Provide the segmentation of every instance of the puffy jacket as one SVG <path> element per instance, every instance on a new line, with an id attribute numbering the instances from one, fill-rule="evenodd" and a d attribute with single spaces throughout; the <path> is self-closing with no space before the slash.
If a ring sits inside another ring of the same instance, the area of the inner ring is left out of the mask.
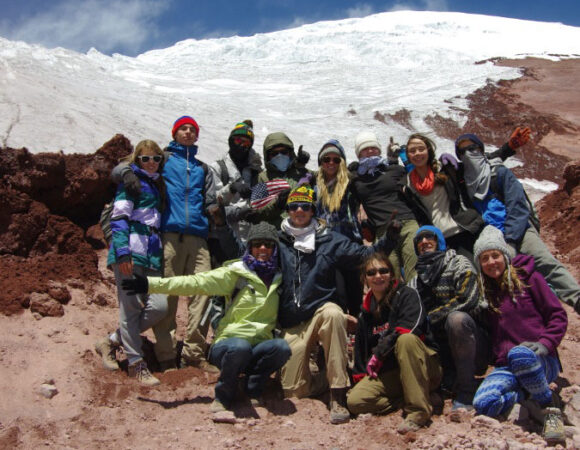
<path id="1" fill-rule="evenodd" d="M 325 221 L 328 228 L 345 236 L 358 243 L 362 243 L 362 234 L 361 227 L 359 222 L 357 216 L 360 205 L 358 201 L 352 193 L 349 186 L 342 197 L 340 207 L 337 211 L 331 212 L 318 200 L 317 205 L 316 217 Z M 315 186 L 315 191 L 318 197 L 317 185 Z"/>
<path id="2" fill-rule="evenodd" d="M 161 228 L 163 232 L 174 232 L 195 235 L 206 239 L 208 234 L 208 225 L 207 208 L 216 202 L 215 187 L 213 173 L 209 170 L 195 157 L 198 149 L 196 145 L 185 147 L 172 140 L 166 149 L 169 155 L 165 161 L 162 174 L 166 184 L 166 207 L 162 215 Z"/>
<path id="3" fill-rule="evenodd" d="M 236 296 L 227 307 L 225 315 L 220 321 L 215 334 L 214 343 L 224 339 L 235 337 L 247 340 L 252 346 L 272 338 L 277 319 L 279 302 L 278 289 L 281 282 L 281 273 L 277 273 L 269 287 L 265 285 L 263 281 L 240 260 L 236 260 L 224 266 L 213 270 L 192 275 L 163 278 L 149 277 L 149 293 L 159 293 L 189 296 L 197 294 L 225 296 L 231 296 L 236 288 L 242 286 Z M 240 284 L 240 278 L 245 282 Z"/>
<path id="4" fill-rule="evenodd" d="M 339 299 L 336 283 L 336 269 L 352 269 L 357 267 L 366 256 L 377 250 L 382 250 L 388 254 L 394 247 L 394 243 L 384 238 L 371 247 L 360 245 L 320 224 L 317 230 L 315 238 L 315 250 L 309 254 L 296 250 L 293 246 L 293 237 L 283 231 L 279 232 L 280 240 L 280 258 L 283 275 L 280 298 L 279 322 L 283 328 L 289 328 L 311 319 L 318 308 L 328 302 L 337 303 Z"/>
<path id="5" fill-rule="evenodd" d="M 112 237 L 107 262 L 107 266 L 117 263 L 124 257 L 129 257 L 133 264 L 158 271 L 161 271 L 162 249 L 159 233 L 161 217 L 160 209 L 161 203 L 160 192 L 149 174 L 134 164 L 130 164 L 129 168 L 139 177 L 141 184 L 141 193 L 138 198 L 132 197 L 126 192 L 124 184 L 120 183 L 117 188 L 111 218 L 111 225 Z"/>
<path id="6" fill-rule="evenodd" d="M 492 349 L 496 367 L 506 365 L 507 361 L 507 354 L 513 347 L 526 341 L 539 342 L 546 346 L 551 355 L 555 356 L 557 348 L 566 332 L 568 322 L 566 313 L 559 300 L 550 288 L 542 275 L 535 270 L 534 260 L 532 256 L 519 254 L 512 261 L 513 266 L 524 269 L 525 273 L 519 275 L 525 286 L 523 292 L 517 294 L 514 302 L 507 293 L 503 294 L 499 300 L 499 314 L 489 310 L 487 314 L 492 344 Z"/>

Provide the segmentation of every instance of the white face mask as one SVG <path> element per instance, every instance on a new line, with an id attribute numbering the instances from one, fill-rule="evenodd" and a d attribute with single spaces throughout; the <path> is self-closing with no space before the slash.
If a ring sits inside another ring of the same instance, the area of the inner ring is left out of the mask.
<path id="1" fill-rule="evenodd" d="M 279 154 L 268 161 L 272 164 L 280 171 L 285 172 L 288 168 L 290 166 L 291 160 L 289 156 L 283 154 Z"/>

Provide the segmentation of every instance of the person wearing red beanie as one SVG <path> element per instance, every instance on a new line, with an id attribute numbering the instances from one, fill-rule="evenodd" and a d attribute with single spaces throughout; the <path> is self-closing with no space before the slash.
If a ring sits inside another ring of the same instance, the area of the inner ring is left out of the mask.
<path id="1" fill-rule="evenodd" d="M 184 125 L 188 124 L 192 125 L 195 130 L 196 134 L 196 137 L 199 137 L 199 126 L 195 120 L 192 117 L 188 116 L 182 116 L 176 120 L 173 125 L 172 130 L 172 136 L 175 140 L 177 131 Z"/>

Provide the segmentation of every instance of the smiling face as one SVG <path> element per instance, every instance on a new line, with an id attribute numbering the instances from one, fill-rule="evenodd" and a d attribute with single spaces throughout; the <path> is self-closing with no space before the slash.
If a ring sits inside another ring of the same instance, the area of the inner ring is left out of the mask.
<path id="1" fill-rule="evenodd" d="M 493 249 L 482 252 L 479 257 L 479 262 L 481 266 L 482 272 L 487 276 L 497 281 L 499 281 L 503 274 L 506 268 L 506 264 L 504 254 L 499 250 Z"/>
<path id="2" fill-rule="evenodd" d="M 438 246 L 437 243 L 437 238 L 434 234 L 430 233 L 422 233 L 417 240 L 417 248 L 419 255 L 427 253 L 436 251 Z"/>
<path id="3" fill-rule="evenodd" d="M 407 154 L 409 161 L 417 167 L 423 167 L 428 164 L 429 156 L 429 151 L 427 146 L 420 138 L 414 138 L 410 139 L 407 145 Z"/>
<path id="4" fill-rule="evenodd" d="M 393 275 L 391 269 L 387 263 L 378 259 L 371 259 L 365 267 L 364 270 L 365 283 L 373 293 L 376 299 L 382 298 L 389 287 Z"/>
<path id="5" fill-rule="evenodd" d="M 303 228 L 309 225 L 314 215 L 314 207 L 313 203 L 292 202 L 288 206 L 288 211 L 290 223 L 297 228 Z"/>
<path id="6" fill-rule="evenodd" d="M 265 262 L 269 260 L 273 253 L 275 245 L 274 241 L 266 240 L 255 240 L 251 242 L 250 249 L 251 254 L 256 260 Z"/>
<path id="7" fill-rule="evenodd" d="M 321 159 L 321 170 L 322 170 L 326 180 L 330 180 L 334 179 L 337 175 L 340 166 L 341 158 L 339 154 L 334 152 L 332 152 L 324 155 Z"/>

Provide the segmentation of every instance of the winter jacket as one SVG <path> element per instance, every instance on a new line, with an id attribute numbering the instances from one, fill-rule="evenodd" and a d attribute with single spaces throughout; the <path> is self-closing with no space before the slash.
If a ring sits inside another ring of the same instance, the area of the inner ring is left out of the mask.
<path id="1" fill-rule="evenodd" d="M 363 300 L 361 311 L 358 318 L 357 330 L 355 336 L 353 376 L 355 380 L 361 379 L 366 373 L 366 365 L 373 354 L 384 363 L 382 369 L 390 369 L 397 366 L 397 361 L 392 351 L 399 335 L 407 333 L 413 333 L 420 337 L 428 346 L 436 350 L 437 348 L 429 329 L 425 310 L 417 291 L 411 287 L 399 284 L 390 301 L 390 307 L 384 307 L 381 311 L 381 317 L 375 317 L 374 312 L 377 308 L 376 301 L 371 291 L 367 292 Z"/>
<path id="2" fill-rule="evenodd" d="M 426 308 L 430 324 L 435 329 L 442 329 L 449 314 L 454 311 L 462 311 L 476 317 L 481 311 L 487 308 L 487 304 L 484 300 L 478 287 L 476 271 L 470 261 L 464 256 L 456 254 L 455 250 L 449 248 L 445 253 L 443 268 L 437 280 L 433 283 L 425 284 L 417 277 L 410 281 L 410 286 L 417 289 Z"/>
<path id="3" fill-rule="evenodd" d="M 162 216 L 161 228 L 163 232 L 172 232 L 195 235 L 206 239 L 208 234 L 208 225 L 207 208 L 216 203 L 215 186 L 213 173 L 196 158 L 198 147 L 194 145 L 185 147 L 172 140 L 166 149 L 169 155 L 164 164 L 162 174 L 166 184 L 167 205 Z"/>
<path id="4" fill-rule="evenodd" d="M 325 221 L 327 228 L 345 236 L 351 240 L 358 243 L 362 243 L 362 232 L 357 216 L 360 204 L 352 193 L 349 186 L 342 197 L 340 207 L 337 211 L 331 212 L 318 200 L 317 205 L 316 217 Z M 318 198 L 317 186 L 315 187 L 316 197 Z"/>
<path id="5" fill-rule="evenodd" d="M 475 236 L 479 234 L 484 226 L 484 222 L 481 216 L 471 203 L 467 195 L 465 188 L 461 186 L 454 168 L 450 164 L 440 167 L 441 172 L 447 176 L 447 180 L 443 186 L 445 194 L 447 195 L 449 202 L 449 212 L 452 218 L 462 230 L 466 231 Z M 411 182 L 409 173 L 407 177 L 407 184 L 409 189 L 404 190 L 409 199 L 409 203 L 414 204 L 414 209 L 420 225 L 433 224 L 432 219 L 432 212 L 427 209 L 422 200 L 422 196 L 416 191 Z"/>
<path id="6" fill-rule="evenodd" d="M 392 213 L 396 210 L 397 214 L 396 218 L 401 221 L 417 219 L 402 189 L 406 184 L 406 169 L 399 164 L 379 165 L 374 175 L 367 174 L 359 175 L 356 171 L 358 164 L 352 164 L 348 167 L 351 171 L 351 186 L 352 192 L 356 198 L 363 206 L 368 217 L 370 223 L 375 229 L 388 224 Z"/>
<path id="7" fill-rule="evenodd" d="M 126 192 L 124 184 L 120 183 L 117 188 L 111 218 L 111 225 L 112 237 L 107 262 L 108 266 L 124 261 L 131 261 L 136 265 L 159 271 L 161 270 L 162 248 L 159 232 L 161 217 L 160 209 L 161 205 L 161 196 L 158 188 L 149 174 L 134 164 L 130 164 L 129 168 L 137 175 L 141 183 L 141 193 L 138 198 L 132 197 Z"/>
<path id="8" fill-rule="evenodd" d="M 225 314 L 215 332 L 214 343 L 233 337 L 246 339 L 252 346 L 272 338 L 277 319 L 279 302 L 278 289 L 282 279 L 279 271 L 268 288 L 257 274 L 249 269 L 241 260 L 235 260 L 224 266 L 213 270 L 192 275 L 166 278 L 149 277 L 149 293 L 159 293 L 189 296 L 197 294 L 224 296 L 231 296 L 235 289 L 240 288 L 237 294 L 226 307 Z"/>
<path id="9" fill-rule="evenodd" d="M 318 308 L 328 302 L 337 303 L 339 298 L 336 283 L 336 269 L 351 269 L 357 267 L 366 256 L 380 249 L 389 254 L 395 244 L 384 238 L 371 247 L 360 245 L 337 233 L 329 230 L 323 225 L 319 225 L 315 238 L 315 250 L 309 254 L 296 250 L 293 246 L 293 237 L 283 231 L 279 232 L 280 240 L 280 258 L 283 275 L 280 298 L 279 322 L 283 328 L 289 328 L 311 319 Z M 345 309 L 347 305 L 339 305 Z"/>
<path id="10" fill-rule="evenodd" d="M 499 313 L 489 310 L 487 314 L 495 366 L 503 366 L 507 364 L 507 353 L 515 346 L 527 341 L 542 343 L 552 356 L 556 356 L 556 349 L 562 340 L 567 328 L 567 315 L 559 300 L 550 288 L 542 275 L 535 270 L 534 257 L 527 255 L 519 254 L 512 261 L 513 266 L 524 269 L 525 273 L 519 276 L 525 287 L 522 292 L 516 294 L 515 301 L 506 293 L 501 295 L 499 306 Z"/>

